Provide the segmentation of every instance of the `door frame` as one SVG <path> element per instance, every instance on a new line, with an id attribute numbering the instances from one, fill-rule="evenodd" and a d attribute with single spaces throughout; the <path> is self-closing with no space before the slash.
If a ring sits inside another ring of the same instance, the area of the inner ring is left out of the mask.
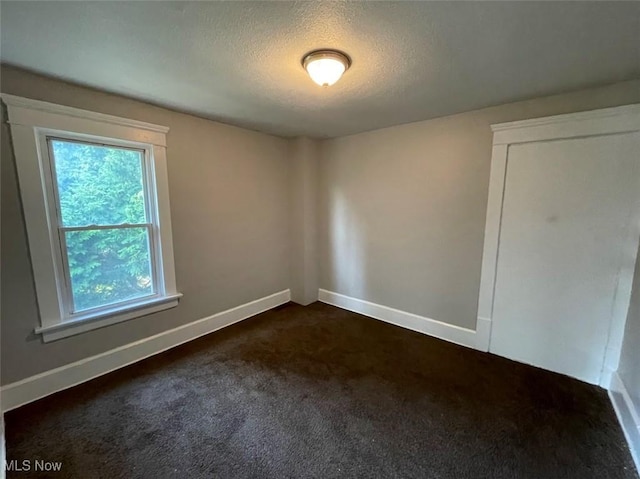
<path id="1" fill-rule="evenodd" d="M 493 132 L 493 144 L 480 285 L 477 324 L 492 324 L 503 203 L 510 145 L 522 143 L 543 142 L 554 140 L 640 132 L 640 103 L 624 106 L 490 125 Z M 628 229 L 624 254 L 632 255 L 633 259 L 631 269 L 621 267 L 618 276 L 612 316 L 603 366 L 600 376 L 599 385 L 608 389 L 612 373 L 617 370 L 621 351 L 633 280 L 634 268 L 640 233 L 640 198 L 636 203 L 634 211 L 639 212 L 637 216 L 631 219 L 631 225 Z M 492 332 L 484 336 L 477 348 L 489 352 Z"/>

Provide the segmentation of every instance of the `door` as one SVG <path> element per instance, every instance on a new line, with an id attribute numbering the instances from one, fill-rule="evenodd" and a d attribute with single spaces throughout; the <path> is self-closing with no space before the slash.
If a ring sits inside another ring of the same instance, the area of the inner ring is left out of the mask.
<path id="1" fill-rule="evenodd" d="M 636 132 L 515 144 L 508 147 L 496 266 L 490 351 L 502 356 L 564 374 L 595 384 L 599 382 L 609 338 L 621 271 L 632 270 L 636 254 L 629 252 L 629 239 L 638 232 L 638 196 L 640 192 L 640 134 Z"/>

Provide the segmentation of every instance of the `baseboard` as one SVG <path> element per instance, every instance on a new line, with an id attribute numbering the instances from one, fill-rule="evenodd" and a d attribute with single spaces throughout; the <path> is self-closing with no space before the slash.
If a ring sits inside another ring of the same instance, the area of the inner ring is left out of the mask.
<path id="1" fill-rule="evenodd" d="M 87 381 L 177 346 L 263 312 L 290 301 L 290 290 L 285 290 L 193 322 L 79 361 L 3 386 L 0 392 L 2 399 L 1 403 L 3 413 L 41 398 Z"/>
<path id="2" fill-rule="evenodd" d="M 380 320 L 408 329 L 464 346 L 484 351 L 488 350 L 491 322 L 487 319 L 478 317 L 477 330 L 471 330 L 407 312 L 329 291 L 320 288 L 319 293 L 319 301 L 347 310 Z"/>
<path id="3" fill-rule="evenodd" d="M 640 404 L 635 404 L 628 392 L 624 383 L 617 373 L 614 372 L 611 376 L 611 382 L 609 391 L 609 395 L 615 411 L 622 428 L 638 471 L 640 474 Z"/>

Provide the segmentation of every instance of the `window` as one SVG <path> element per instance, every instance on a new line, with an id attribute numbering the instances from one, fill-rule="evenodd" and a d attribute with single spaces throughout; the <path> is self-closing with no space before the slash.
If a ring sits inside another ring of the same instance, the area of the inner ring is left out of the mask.
<path id="1" fill-rule="evenodd" d="M 150 197 L 146 182 L 146 150 L 88 143 L 55 137 L 47 137 L 56 206 L 55 215 L 62 255 L 62 268 L 67 289 L 68 314 L 72 315 L 154 295 L 157 282 L 152 258 L 153 226 L 148 206 Z"/>
<path id="2" fill-rule="evenodd" d="M 8 109 L 40 313 L 41 324 L 36 329 L 46 342 L 176 306 L 180 296 L 175 287 L 166 172 L 165 139 L 168 128 L 7 95 L 1 95 Z"/>

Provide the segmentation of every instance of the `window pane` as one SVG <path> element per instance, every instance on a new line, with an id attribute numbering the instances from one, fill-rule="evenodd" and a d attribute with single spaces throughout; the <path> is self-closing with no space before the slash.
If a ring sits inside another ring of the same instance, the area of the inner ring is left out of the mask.
<path id="1" fill-rule="evenodd" d="M 143 151 L 54 139 L 49 139 L 54 161 L 62 221 L 63 226 L 108 225 L 126 223 L 146 223 L 144 200 L 143 177 Z"/>
<path id="2" fill-rule="evenodd" d="M 65 231 L 74 308 L 75 312 L 153 294 L 152 274 L 148 233 L 147 228 L 123 228 L 113 229 Z"/>

